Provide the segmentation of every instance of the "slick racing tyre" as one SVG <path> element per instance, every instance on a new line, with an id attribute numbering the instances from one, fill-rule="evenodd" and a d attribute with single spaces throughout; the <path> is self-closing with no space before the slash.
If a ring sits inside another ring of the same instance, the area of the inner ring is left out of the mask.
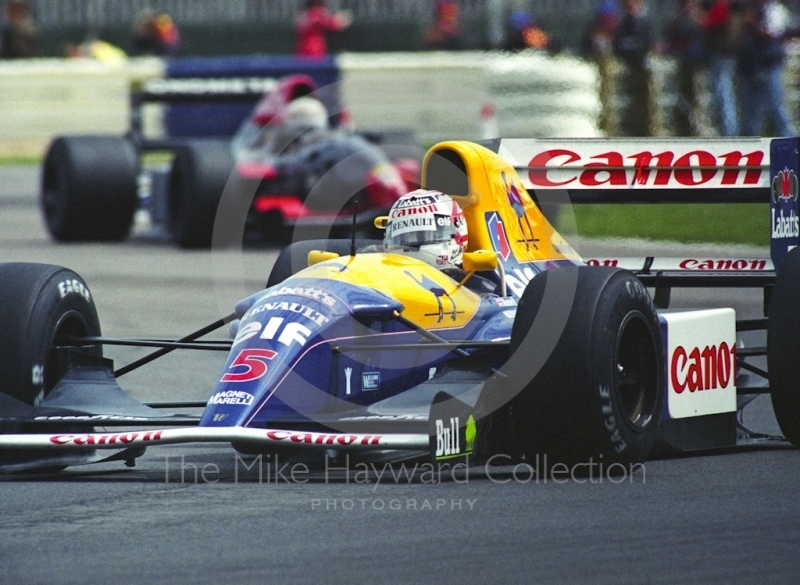
<path id="1" fill-rule="evenodd" d="M 647 290 L 633 274 L 619 269 L 581 266 L 555 269 L 538 274 L 527 286 L 520 300 L 512 331 L 509 350 L 511 355 L 520 354 L 529 364 L 538 362 L 536 352 L 549 343 L 553 350 L 538 372 L 530 372 L 525 360 L 518 361 L 519 367 L 511 368 L 508 383 L 518 392 L 511 402 L 513 443 L 529 459 L 546 453 L 548 465 L 558 463 L 570 465 L 602 462 L 606 469 L 615 462 L 627 466 L 645 461 L 653 446 L 659 429 L 663 397 L 664 352 L 659 322 Z M 548 313 L 537 321 L 548 281 L 557 287 L 576 276 L 577 285 L 565 325 L 548 325 Z M 576 271 L 571 274 L 557 271 Z"/>
<path id="2" fill-rule="evenodd" d="M 137 184 L 138 164 L 136 152 L 131 142 L 122 138 L 106 136 L 70 136 L 56 138 L 51 144 L 46 154 L 41 178 L 40 205 L 48 231 L 57 241 L 116 241 L 124 239 L 129 233 L 138 204 Z"/>
<path id="3" fill-rule="evenodd" d="M 229 142 L 223 141 L 207 140 L 190 142 L 176 149 L 175 156 L 169 178 L 168 197 L 168 225 L 171 236 L 182 248 L 210 248 L 217 209 L 227 182 L 234 168 L 234 161 Z"/>
<path id="4" fill-rule="evenodd" d="M 310 240 L 295 242 L 283 249 L 273 266 L 266 285 L 267 288 L 280 283 L 308 266 L 308 253 L 314 250 L 334 252 L 342 256 L 349 256 L 351 249 L 351 239 L 330 239 L 326 240 Z M 356 249 L 359 250 L 367 246 L 378 245 L 383 245 L 383 240 L 363 239 L 356 239 Z"/>
<path id="5" fill-rule="evenodd" d="M 767 337 L 767 356 L 770 392 L 774 413 L 781 430 L 786 438 L 796 446 L 800 446 L 800 358 L 800 279 L 800 248 L 795 248 L 786 255 L 778 272 L 770 303 Z"/>
<path id="6" fill-rule="evenodd" d="M 68 336 L 100 336 L 100 326 L 94 302 L 86 283 L 75 273 L 65 268 L 50 265 L 27 263 L 0 263 L 0 391 L 26 404 L 36 406 L 51 391 L 63 374 L 64 364 L 58 363 L 55 347 L 65 343 Z M 101 351 L 98 346 L 95 354 L 100 355 Z"/>

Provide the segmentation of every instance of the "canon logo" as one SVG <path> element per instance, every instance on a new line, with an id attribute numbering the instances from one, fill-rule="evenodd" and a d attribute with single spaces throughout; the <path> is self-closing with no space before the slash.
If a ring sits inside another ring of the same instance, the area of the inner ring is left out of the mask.
<path id="1" fill-rule="evenodd" d="M 754 271 L 761 271 L 766 270 L 767 265 L 767 261 L 762 259 L 709 259 L 705 260 L 689 259 L 685 259 L 678 264 L 681 269 L 692 270 L 711 270 Z"/>
<path id="2" fill-rule="evenodd" d="M 133 432 L 116 434 L 97 434 L 75 435 L 56 435 L 50 437 L 50 442 L 57 445 L 64 445 L 70 443 L 78 445 L 129 444 L 135 442 L 147 442 L 160 440 L 164 431 L 137 432 Z"/>
<path id="3" fill-rule="evenodd" d="M 702 351 L 696 347 L 689 352 L 682 346 L 678 346 L 672 354 L 670 366 L 670 375 L 673 388 L 676 393 L 680 394 L 687 390 L 691 392 L 723 388 L 727 388 L 732 379 L 736 384 L 736 346 L 730 347 L 724 342 L 718 346 L 706 346 Z"/>
<path id="4" fill-rule="evenodd" d="M 296 443 L 326 445 L 338 445 L 345 446 L 353 444 L 370 445 L 379 445 L 382 438 L 380 435 L 340 435 L 317 433 L 309 433 L 286 431 L 269 431 L 265 434 L 271 439 L 277 441 L 290 441 Z"/>
<path id="5" fill-rule="evenodd" d="M 645 151 L 632 154 L 611 151 L 585 157 L 572 150 L 557 148 L 538 153 L 529 162 L 529 180 L 534 186 L 547 187 L 564 187 L 573 184 L 589 187 L 616 186 L 669 186 L 697 187 L 718 179 L 721 186 L 756 186 L 760 184 L 764 170 L 761 166 L 765 158 L 764 151 L 759 150 L 748 153 L 733 151 L 718 156 L 708 151 L 700 150 L 678 153 L 667 151 L 656 153 Z M 632 179 L 628 179 L 628 171 L 632 171 Z"/>

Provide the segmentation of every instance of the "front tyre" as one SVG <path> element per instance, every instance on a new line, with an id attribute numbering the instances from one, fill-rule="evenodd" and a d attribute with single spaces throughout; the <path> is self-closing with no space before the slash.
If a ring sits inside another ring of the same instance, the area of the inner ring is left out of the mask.
<path id="1" fill-rule="evenodd" d="M 575 272 L 554 275 L 553 270 L 543 272 L 532 280 L 521 297 L 511 335 L 510 352 L 542 366 L 538 372 L 513 367 L 507 383 L 519 391 L 511 402 L 513 442 L 528 459 L 548 454 L 548 464 L 563 463 L 567 465 L 602 464 L 605 470 L 617 462 L 626 468 L 644 461 L 653 447 L 659 428 L 664 392 L 664 349 L 658 319 L 647 290 L 633 274 L 617 269 L 580 266 L 554 270 Z M 569 299 L 569 291 L 555 295 L 561 303 L 572 303 L 561 331 L 556 323 L 547 325 L 547 317 L 535 323 L 541 308 L 546 314 L 550 309 L 542 303 L 549 280 L 557 288 L 560 283 L 572 281 L 575 298 Z M 550 356 L 536 356 L 553 336 L 558 337 Z M 582 474 L 597 470 L 582 468 Z"/>
<path id="2" fill-rule="evenodd" d="M 100 326 L 94 302 L 88 287 L 81 277 L 72 271 L 58 266 L 28 263 L 0 263 L 0 391 L 31 406 L 37 405 L 51 391 L 63 374 L 64 364 L 58 364 L 56 346 L 66 344 L 68 337 L 100 336 Z"/>

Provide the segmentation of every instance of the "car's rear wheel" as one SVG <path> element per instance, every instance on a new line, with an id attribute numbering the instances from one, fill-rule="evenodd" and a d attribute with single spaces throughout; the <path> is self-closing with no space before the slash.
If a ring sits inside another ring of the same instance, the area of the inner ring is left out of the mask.
<path id="1" fill-rule="evenodd" d="M 778 272 L 773 292 L 771 297 L 767 335 L 767 354 L 769 382 L 772 404 L 776 419 L 786 439 L 795 445 L 800 447 L 800 248 L 795 248 L 786 255 Z"/>
<path id="2" fill-rule="evenodd" d="M 40 204 L 48 231 L 57 241 L 114 241 L 124 239 L 129 233 L 138 204 L 137 184 L 138 164 L 136 152 L 131 142 L 123 138 L 104 136 L 69 136 L 56 138 L 51 144 L 45 156 L 41 179 Z"/>
<path id="3" fill-rule="evenodd" d="M 309 251 L 316 250 L 333 252 L 343 256 L 350 254 L 352 241 L 348 239 L 324 239 L 322 240 L 308 240 L 295 242 L 283 249 L 273 266 L 266 285 L 268 287 L 278 284 L 308 266 L 307 260 Z M 356 250 L 372 245 L 382 245 L 383 240 L 367 239 L 356 239 Z"/>
<path id="4" fill-rule="evenodd" d="M 228 142 L 212 140 L 190 142 L 176 149 L 169 180 L 168 195 L 168 225 L 172 238 L 183 248 L 207 248 L 211 246 L 212 237 L 217 209 L 227 182 L 234 168 L 234 159 Z"/>
<path id="5" fill-rule="evenodd" d="M 510 354 L 517 365 L 510 368 L 507 383 L 517 393 L 511 401 L 513 443 L 528 459 L 547 454 L 549 469 L 556 463 L 571 465 L 601 463 L 607 468 L 615 463 L 627 466 L 645 461 L 652 448 L 658 434 L 663 398 L 664 353 L 658 319 L 646 289 L 636 277 L 623 270 L 584 266 L 557 269 L 561 274 L 546 270 L 532 280 L 521 297 L 511 335 Z M 563 323 L 558 323 L 544 301 L 548 282 L 557 288 L 562 284 L 564 291 L 556 291 L 557 302 L 566 303 Z M 549 356 L 536 355 L 549 345 L 553 349 Z M 532 372 L 529 364 L 544 363 L 538 372 Z M 582 473 L 599 472 L 583 467 Z"/>
<path id="6" fill-rule="evenodd" d="M 100 326 L 94 302 L 88 287 L 81 277 L 72 271 L 58 266 L 28 263 L 0 263 L 0 392 L 31 406 L 37 405 L 53 388 L 63 374 L 65 365 L 57 360 L 56 346 L 66 344 L 68 337 L 100 336 Z M 92 351 L 99 356 L 102 350 L 98 347 Z"/>

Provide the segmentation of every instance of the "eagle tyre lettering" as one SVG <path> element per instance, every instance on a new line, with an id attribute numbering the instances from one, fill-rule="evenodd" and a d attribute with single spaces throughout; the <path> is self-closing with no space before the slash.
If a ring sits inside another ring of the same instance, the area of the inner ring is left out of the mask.
<path id="1" fill-rule="evenodd" d="M 654 445 L 659 426 L 664 393 L 664 351 L 658 320 L 650 298 L 641 282 L 631 273 L 617 268 L 582 266 L 548 270 L 536 276 L 527 287 L 519 303 L 510 341 L 510 352 L 522 351 L 531 363 L 536 362 L 537 332 L 531 328 L 541 305 L 549 274 L 561 270 L 577 270 L 577 290 L 567 322 L 551 354 L 535 377 L 525 372 L 510 372 L 509 382 L 521 389 L 510 404 L 513 415 L 513 438 L 516 448 L 530 459 L 538 454 L 548 454 L 548 464 L 564 463 L 588 473 L 587 465 L 601 461 L 607 466 L 618 462 L 626 469 L 645 460 Z"/>
<path id="2" fill-rule="evenodd" d="M 771 300 L 767 333 L 767 357 L 771 398 L 774 412 L 781 430 L 786 438 L 796 446 L 800 446 L 800 362 L 797 358 L 800 347 L 800 337 L 797 333 L 800 329 L 800 248 L 795 248 L 786 255 L 778 272 Z"/>
<path id="3" fill-rule="evenodd" d="M 100 336 L 100 327 L 93 299 L 85 282 L 74 272 L 58 266 L 28 263 L 0 263 L 0 391 L 29 405 L 36 405 L 52 390 L 64 372 L 59 370 L 55 346 L 65 345 L 67 337 Z M 96 355 L 101 355 L 100 347 L 93 350 Z M 66 292 L 65 282 L 70 284 L 70 292 Z"/>
<path id="4" fill-rule="evenodd" d="M 276 356 L 277 352 L 270 350 L 254 348 L 242 349 L 227 369 L 232 370 L 236 369 L 236 372 L 228 372 L 222 376 L 221 382 L 248 382 L 256 380 L 264 376 L 268 370 L 267 362 Z"/>

